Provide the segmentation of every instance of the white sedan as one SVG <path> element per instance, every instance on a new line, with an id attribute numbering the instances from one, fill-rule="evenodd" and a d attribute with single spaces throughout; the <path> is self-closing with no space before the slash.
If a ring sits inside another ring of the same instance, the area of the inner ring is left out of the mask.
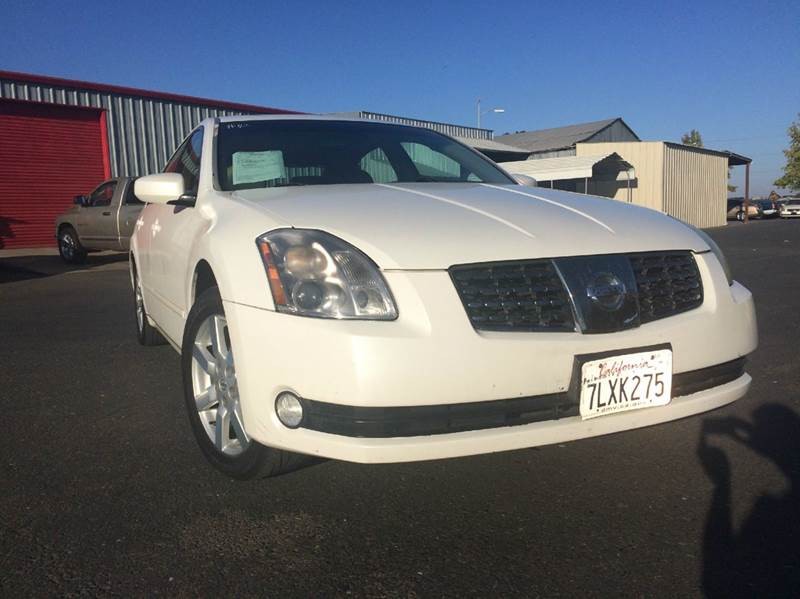
<path id="1" fill-rule="evenodd" d="M 206 119 L 180 146 L 162 173 L 137 179 L 135 194 L 146 202 L 131 242 L 131 264 L 139 339 L 144 345 L 167 341 L 181 354 L 185 400 L 197 441 L 210 462 L 233 478 L 276 475 L 293 468 L 302 454 L 366 463 L 446 458 L 551 444 L 655 424 L 712 410 L 744 396 L 751 382 L 743 360 L 758 344 L 753 303 L 749 290 L 732 280 L 721 251 L 707 235 L 662 213 L 607 199 L 524 186 L 482 155 L 450 138 L 430 130 L 391 124 L 319 117 L 261 116 Z"/>
<path id="2" fill-rule="evenodd" d="M 779 214 L 781 218 L 800 218 L 800 199 L 791 199 L 781 205 Z"/>

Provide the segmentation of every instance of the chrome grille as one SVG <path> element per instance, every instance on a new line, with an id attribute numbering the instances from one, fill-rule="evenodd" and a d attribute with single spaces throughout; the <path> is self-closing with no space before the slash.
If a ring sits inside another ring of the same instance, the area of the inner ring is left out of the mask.
<path id="1" fill-rule="evenodd" d="M 534 331 L 574 331 L 574 322 L 568 296 L 550 259 L 460 266 L 451 267 L 450 273 L 473 328 L 485 330 Z"/>
<path id="2" fill-rule="evenodd" d="M 570 297 L 556 270 L 559 259 L 542 259 L 457 266 L 451 267 L 450 273 L 470 321 L 475 329 L 506 331 L 576 331 Z M 626 256 L 636 279 L 639 314 L 638 323 L 643 324 L 684 312 L 699 307 L 703 302 L 702 280 L 693 255 L 688 251 L 668 251 L 630 254 Z M 584 289 L 572 289 L 573 293 L 585 293 Z"/>
<path id="3" fill-rule="evenodd" d="M 694 257 L 690 252 L 655 252 L 629 255 L 629 259 L 636 278 L 639 300 L 640 322 L 645 323 L 664 318 L 699 307 L 703 301 L 703 291 L 701 279 Z"/>

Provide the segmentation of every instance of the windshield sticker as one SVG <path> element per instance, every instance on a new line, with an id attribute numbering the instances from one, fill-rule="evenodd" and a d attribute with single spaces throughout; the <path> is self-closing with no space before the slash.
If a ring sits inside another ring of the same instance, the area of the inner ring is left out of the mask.
<path id="1" fill-rule="evenodd" d="M 258 152 L 237 152 L 233 153 L 232 177 L 234 185 L 257 182 L 267 181 L 284 178 L 286 174 L 282 151 L 260 151 Z"/>

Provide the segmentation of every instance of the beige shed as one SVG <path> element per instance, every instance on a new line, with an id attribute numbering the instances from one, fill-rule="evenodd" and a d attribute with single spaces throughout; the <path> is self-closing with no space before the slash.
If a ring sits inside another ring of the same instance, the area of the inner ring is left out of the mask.
<path id="1" fill-rule="evenodd" d="M 625 181 L 588 181 L 588 193 L 614 198 L 660 210 L 699 227 L 711 227 L 726 225 L 726 216 L 728 153 L 663 141 L 636 141 L 632 142 L 576 143 L 576 156 L 586 156 L 616 153 L 633 166 L 636 176 L 632 189 L 628 189 Z"/>

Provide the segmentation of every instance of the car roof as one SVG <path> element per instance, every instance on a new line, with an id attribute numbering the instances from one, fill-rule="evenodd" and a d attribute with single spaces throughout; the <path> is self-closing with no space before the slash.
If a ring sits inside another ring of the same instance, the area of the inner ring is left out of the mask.
<path id="1" fill-rule="evenodd" d="M 302 114 L 277 114 L 275 115 L 237 115 L 216 117 L 221 122 L 257 121 L 262 120 L 309 120 L 332 121 L 340 120 L 374 122 L 359 118 L 336 115 Z"/>
<path id="2" fill-rule="evenodd" d="M 331 122 L 352 122 L 363 123 L 373 125 L 391 125 L 415 128 L 414 126 L 402 123 L 394 123 L 369 119 L 336 115 L 304 114 L 280 114 L 278 115 L 241 115 L 217 117 L 211 120 L 221 123 L 249 121 L 308 121 Z"/>

